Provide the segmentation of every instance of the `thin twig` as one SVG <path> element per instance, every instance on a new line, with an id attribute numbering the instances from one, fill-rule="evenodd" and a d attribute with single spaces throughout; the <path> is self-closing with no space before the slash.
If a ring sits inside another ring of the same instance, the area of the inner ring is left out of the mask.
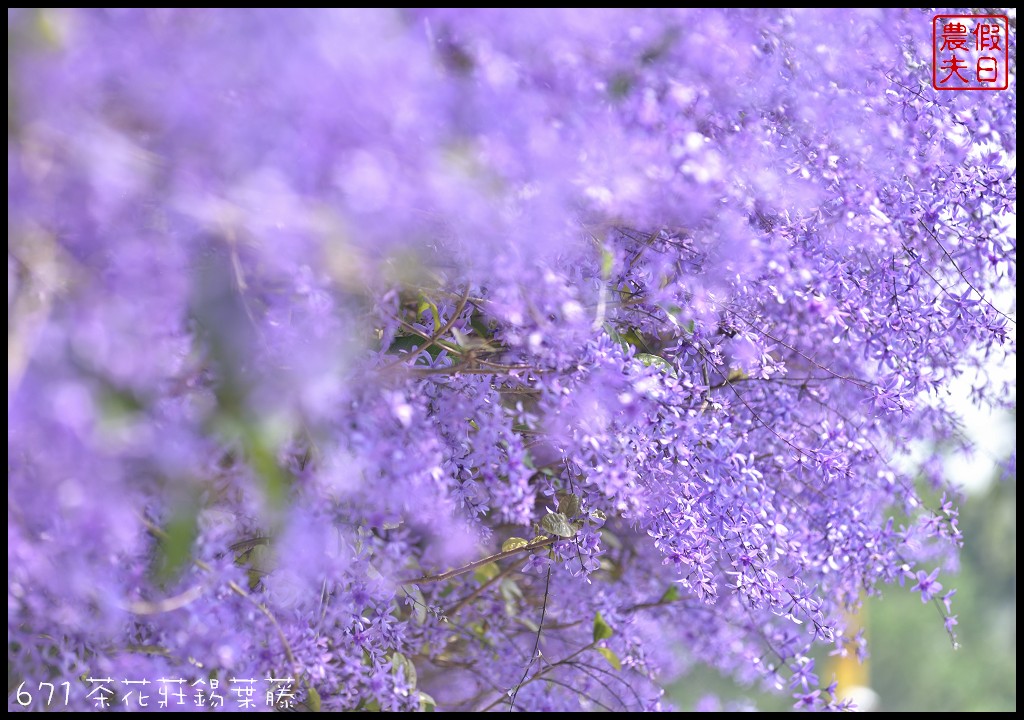
<path id="1" fill-rule="evenodd" d="M 514 571 L 516 567 L 515 565 L 510 565 L 502 571 L 482 584 L 471 593 L 460 601 L 444 614 L 447 618 L 454 616 L 466 606 L 477 599 L 493 585 L 506 577 Z"/>
<path id="2" fill-rule="evenodd" d="M 520 554 L 548 546 L 560 539 L 555 536 L 550 536 L 515 549 L 498 553 L 475 561 L 459 568 L 449 570 L 439 574 L 422 577 L 402 582 L 401 585 L 405 586 L 437 582 L 441 582 L 466 573 L 489 563 L 516 556 Z"/>
<path id="3" fill-rule="evenodd" d="M 424 345 L 418 347 L 389 365 L 384 369 L 389 369 L 408 361 L 415 362 L 416 358 L 435 344 L 440 344 L 439 341 L 454 325 L 458 320 L 466 306 L 469 299 L 470 291 L 468 283 L 465 290 L 461 296 L 456 307 L 448 320 L 442 327 L 437 330 L 432 337 L 425 337 L 426 341 Z"/>
<path id="4" fill-rule="evenodd" d="M 741 320 L 754 330 L 762 335 L 796 353 L 820 369 L 839 379 L 848 381 L 864 389 L 871 389 L 875 384 L 851 376 L 847 376 L 836 372 L 830 368 L 818 362 L 814 359 L 797 348 L 775 337 L 767 331 L 759 328 L 738 312 L 734 306 L 730 306 L 729 311 Z"/>
<path id="5" fill-rule="evenodd" d="M 153 601 L 141 600 L 128 603 L 125 609 L 136 615 L 150 615 L 166 613 L 183 608 L 201 596 L 205 588 L 201 585 L 196 585 L 175 596 L 159 601 Z"/>
<path id="6" fill-rule="evenodd" d="M 266 617 L 273 627 L 282 645 L 286 657 L 295 675 L 295 683 L 301 682 L 300 678 L 304 674 L 279 623 L 265 604 L 256 599 L 234 581 L 230 580 L 226 583 L 234 593 L 252 604 Z M 164 540 L 169 538 L 168 533 L 164 530 L 144 517 L 140 516 L 141 521 L 150 532 Z M 193 558 L 192 562 L 197 567 L 205 572 L 215 574 L 214 569 L 207 563 L 197 558 Z"/>
<path id="7" fill-rule="evenodd" d="M 516 700 L 520 689 L 527 680 L 530 670 L 538 658 L 540 653 L 540 642 L 548 604 L 550 584 L 552 569 L 549 564 L 546 575 L 544 592 L 541 610 L 540 622 L 537 629 L 534 648 L 530 659 L 524 671 L 523 677 L 513 690 L 510 701 L 509 712 L 513 712 L 515 707 Z"/>
<path id="8" fill-rule="evenodd" d="M 546 673 L 553 669 L 561 666 L 570 664 L 577 657 L 587 651 L 596 647 L 598 642 L 594 641 L 585 645 L 564 658 L 548 665 L 531 677 L 521 683 L 520 688 L 545 676 Z M 481 709 L 479 712 L 485 712 L 493 708 L 506 700 L 507 695 L 503 694 Z"/>
<path id="9" fill-rule="evenodd" d="M 920 225 L 932 238 L 940 248 L 944 254 L 964 281 L 972 290 L 978 294 L 981 300 L 1001 316 L 1010 322 L 1016 325 L 1016 320 L 1000 310 L 991 303 L 982 292 L 975 287 L 960 268 L 954 259 L 942 244 L 936 233 L 929 228 L 919 219 Z M 915 258 L 922 267 L 923 269 L 923 264 L 919 258 Z"/>

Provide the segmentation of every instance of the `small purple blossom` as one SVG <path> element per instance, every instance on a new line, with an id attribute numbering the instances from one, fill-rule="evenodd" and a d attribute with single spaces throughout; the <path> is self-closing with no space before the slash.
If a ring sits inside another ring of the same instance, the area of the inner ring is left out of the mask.
<path id="1" fill-rule="evenodd" d="M 36 682 L 76 678 L 76 710 L 91 709 L 83 677 L 146 675 L 200 685 L 231 677 L 301 677 L 301 702 L 328 711 L 670 709 L 661 686 L 699 664 L 789 690 L 803 709 L 842 709 L 809 658 L 825 644 L 867 656 L 863 635 L 848 640 L 841 619 L 856 595 L 911 581 L 924 602 L 939 597 L 952 632 L 951 595 L 921 563 L 952 567 L 963 537 L 942 455 L 961 431 L 942 400 L 958 378 L 975 376 L 973 402 L 1013 408 L 1016 387 L 987 379 L 982 362 L 1014 362 L 1016 92 L 942 93 L 931 88 L 928 53 L 906 40 L 932 31 L 920 11 L 655 9 L 559 10 L 144 10 L 18 9 L 9 10 L 8 291 L 8 509 L 9 669 Z M 938 448 L 914 469 L 893 460 L 907 447 Z"/>
<path id="2" fill-rule="evenodd" d="M 945 608 L 946 613 L 948 614 L 952 612 L 951 602 L 953 597 L 957 591 L 956 589 L 953 589 L 948 592 L 942 596 L 941 600 Z"/>
<path id="3" fill-rule="evenodd" d="M 912 591 L 921 593 L 921 597 L 922 603 L 927 603 L 933 596 L 938 594 L 944 586 L 936 580 L 940 569 L 938 567 L 929 574 L 923 571 L 916 572 L 917 584 L 911 588 Z"/>

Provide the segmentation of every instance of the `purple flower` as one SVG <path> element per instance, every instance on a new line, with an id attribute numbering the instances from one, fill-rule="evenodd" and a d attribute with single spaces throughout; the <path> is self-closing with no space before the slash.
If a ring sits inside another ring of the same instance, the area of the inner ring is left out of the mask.
<path id="1" fill-rule="evenodd" d="M 959 419 L 939 403 L 957 378 L 975 376 L 973 402 L 1012 408 L 1016 388 L 988 380 L 981 362 L 1015 363 L 1015 185 L 1016 93 L 938 93 L 926 80 L 930 54 L 907 40 L 932 30 L 917 11 L 656 9 L 584 10 L 145 10 L 9 10 L 8 289 L 9 318 L 8 505 L 9 668 L 34 682 L 144 672 L 170 686 L 246 677 L 310 678 L 300 695 L 325 710 L 644 710 L 668 708 L 660 684 L 700 664 L 790 690 L 812 710 L 840 707 L 807 660 L 823 644 L 844 642 L 843 614 L 857 594 L 904 582 L 923 561 L 952 568 L 962 536 L 940 452 L 907 471 L 893 457 L 907 447 L 946 448 L 960 436 Z M 922 600 L 942 598 L 950 630 L 956 621 L 935 572 L 915 574 Z"/>
<path id="2" fill-rule="evenodd" d="M 939 572 L 939 568 L 935 568 L 930 575 L 923 571 L 918 571 L 916 574 L 918 582 L 910 590 L 921 592 L 921 598 L 923 603 L 927 603 L 932 597 L 940 592 L 943 587 L 936 579 Z"/>

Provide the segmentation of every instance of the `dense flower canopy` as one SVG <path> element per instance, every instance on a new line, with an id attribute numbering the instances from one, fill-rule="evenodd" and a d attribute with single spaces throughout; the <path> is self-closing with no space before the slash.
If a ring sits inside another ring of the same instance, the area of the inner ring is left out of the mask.
<path id="1" fill-rule="evenodd" d="M 901 464 L 905 449 L 962 443 L 957 417 L 945 406 L 950 382 L 966 378 L 978 403 L 1015 404 L 1015 391 L 986 376 L 987 366 L 1015 362 L 1015 67 L 1005 92 L 942 92 L 931 88 L 931 13 L 893 10 L 244 11 L 90 10 L 9 11 L 9 401 L 9 673 L 39 705 L 38 684 L 70 682 L 69 705 L 137 708 L 187 688 L 187 705 L 241 702 L 237 678 L 257 679 L 276 705 L 331 709 L 555 710 L 664 708 L 660 686 L 702 663 L 791 692 L 800 707 L 841 707 L 809 656 L 815 644 L 861 653 L 841 619 L 866 594 L 896 582 L 948 615 L 949 595 L 935 568 L 959 542 L 953 493 L 936 463 Z"/>

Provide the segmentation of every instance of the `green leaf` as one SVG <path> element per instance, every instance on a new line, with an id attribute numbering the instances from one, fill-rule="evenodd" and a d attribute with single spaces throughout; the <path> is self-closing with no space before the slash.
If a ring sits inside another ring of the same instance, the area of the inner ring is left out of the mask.
<path id="1" fill-rule="evenodd" d="M 474 578 L 481 584 L 486 582 L 492 579 L 500 573 L 500 568 L 495 562 L 490 562 L 481 566 L 474 571 Z"/>
<path id="2" fill-rule="evenodd" d="M 251 569 L 263 575 L 269 575 L 277 566 L 277 560 L 276 553 L 272 547 L 268 544 L 260 544 L 253 547 L 248 553 L 247 561 Z"/>
<path id="3" fill-rule="evenodd" d="M 621 661 L 615 652 L 609 648 L 605 647 L 597 647 L 596 649 L 608 662 L 615 670 L 621 670 L 622 666 Z"/>
<path id="4" fill-rule="evenodd" d="M 247 572 L 250 590 L 255 590 L 263 579 L 277 568 L 277 558 L 276 553 L 268 543 L 254 545 L 235 559 L 236 566 L 247 568 Z"/>
<path id="5" fill-rule="evenodd" d="M 406 591 L 413 602 L 412 612 L 416 620 L 417 624 L 423 625 L 426 621 L 427 616 L 425 598 L 417 585 L 410 585 Z"/>
<path id="6" fill-rule="evenodd" d="M 624 350 L 628 349 L 628 344 L 621 335 L 611 323 L 605 321 L 604 327 L 611 340 L 621 345 Z"/>
<path id="7" fill-rule="evenodd" d="M 161 583 L 173 580 L 190 561 L 192 557 L 192 546 L 198 534 L 198 504 L 193 497 L 182 500 L 174 510 L 165 528 L 165 534 L 161 537 L 159 561 L 157 568 L 157 578 Z"/>
<path id="8" fill-rule="evenodd" d="M 603 279 L 608 280 L 614 267 L 614 255 L 606 248 L 601 248 L 601 275 Z"/>
<path id="9" fill-rule="evenodd" d="M 422 691 L 419 691 L 419 707 L 421 712 L 435 712 L 436 706 L 436 702 L 432 697 L 432 696 Z"/>
<path id="10" fill-rule="evenodd" d="M 511 603 L 525 596 L 514 579 L 510 578 L 504 578 L 500 583 L 500 592 L 502 596 L 506 601 Z"/>
<path id="11" fill-rule="evenodd" d="M 671 584 L 662 596 L 659 601 L 661 603 L 673 602 L 679 600 L 681 596 L 677 584 Z"/>
<path id="12" fill-rule="evenodd" d="M 391 344 L 387 349 L 387 353 L 396 355 L 401 354 L 403 350 L 408 352 L 422 345 L 425 341 L 418 336 L 399 336 L 394 338 Z"/>
<path id="13" fill-rule="evenodd" d="M 484 315 L 477 310 L 474 310 L 471 316 L 470 323 L 471 326 L 478 336 L 482 338 L 491 339 L 494 328 L 490 326 Z"/>
<path id="14" fill-rule="evenodd" d="M 429 310 L 432 318 L 434 330 L 435 333 L 439 331 L 441 327 L 439 312 L 435 303 L 434 303 L 421 294 L 420 297 L 420 301 L 417 306 L 417 315 L 420 316 Z"/>
<path id="15" fill-rule="evenodd" d="M 631 328 L 622 334 L 623 339 L 630 345 L 634 347 L 641 353 L 651 354 L 651 350 L 639 329 Z"/>
<path id="16" fill-rule="evenodd" d="M 563 513 L 558 512 L 554 513 L 548 513 L 541 521 L 541 527 L 550 534 L 565 538 L 569 538 L 574 536 L 575 532 L 571 526 L 567 517 Z"/>
<path id="17" fill-rule="evenodd" d="M 612 637 L 614 633 L 613 629 L 607 624 L 599 612 L 595 616 L 593 626 L 593 639 L 595 642 Z"/>
<path id="18" fill-rule="evenodd" d="M 308 686 L 308 691 L 305 703 L 306 707 L 312 712 L 320 712 L 321 708 L 321 699 L 317 690 L 312 685 Z"/>
<path id="19" fill-rule="evenodd" d="M 264 493 L 269 507 L 275 510 L 283 508 L 286 502 L 288 481 L 285 473 L 278 462 L 276 450 L 269 435 L 265 428 L 256 428 L 249 425 L 245 425 L 242 439 L 248 456 L 250 466 L 262 483 Z"/>
<path id="20" fill-rule="evenodd" d="M 620 550 L 623 546 L 622 540 L 613 532 L 606 527 L 601 529 L 601 544 L 613 550 Z"/>
<path id="21" fill-rule="evenodd" d="M 695 328 L 695 323 L 692 318 L 685 322 L 681 322 L 681 317 L 685 311 L 680 306 L 672 304 L 660 304 L 659 307 L 664 310 L 670 321 L 689 335 L 693 335 Z"/>
<path id="22" fill-rule="evenodd" d="M 402 653 L 394 652 L 391 657 L 392 669 L 392 674 L 397 677 L 401 671 L 406 681 L 411 688 L 415 688 L 417 681 L 417 672 L 415 666 L 411 660 L 405 657 Z"/>
<path id="23" fill-rule="evenodd" d="M 597 521 L 603 522 L 607 520 L 607 517 L 605 513 L 599 509 L 592 509 L 589 514 L 591 518 Z"/>
<path id="24" fill-rule="evenodd" d="M 103 427 L 113 430 L 119 429 L 129 426 L 132 422 L 145 407 L 144 401 L 129 391 L 122 390 L 111 384 L 101 380 L 99 397 L 100 401 L 100 420 Z"/>
<path id="25" fill-rule="evenodd" d="M 748 379 L 749 375 L 741 369 L 737 368 L 730 371 L 727 377 L 727 382 L 731 382 Z"/>
<path id="26" fill-rule="evenodd" d="M 613 76 L 611 82 L 608 87 L 608 92 L 612 99 L 619 100 L 628 95 L 635 82 L 634 78 L 628 72 L 620 72 Z"/>
<path id="27" fill-rule="evenodd" d="M 577 516 L 580 512 L 581 500 L 579 496 L 569 493 L 561 494 L 558 504 L 558 512 L 570 518 Z"/>
<path id="28" fill-rule="evenodd" d="M 529 543 L 526 539 L 519 537 L 510 537 L 503 542 L 501 548 L 501 552 L 509 552 L 529 545 Z"/>
<path id="29" fill-rule="evenodd" d="M 533 620 L 527 617 L 517 617 L 516 620 L 519 623 L 532 633 L 538 632 L 539 628 L 538 624 Z"/>
<path id="30" fill-rule="evenodd" d="M 648 353 L 640 353 L 635 356 L 637 360 L 647 366 L 653 366 L 675 378 L 677 377 L 677 372 L 672 364 L 660 356 Z"/>

